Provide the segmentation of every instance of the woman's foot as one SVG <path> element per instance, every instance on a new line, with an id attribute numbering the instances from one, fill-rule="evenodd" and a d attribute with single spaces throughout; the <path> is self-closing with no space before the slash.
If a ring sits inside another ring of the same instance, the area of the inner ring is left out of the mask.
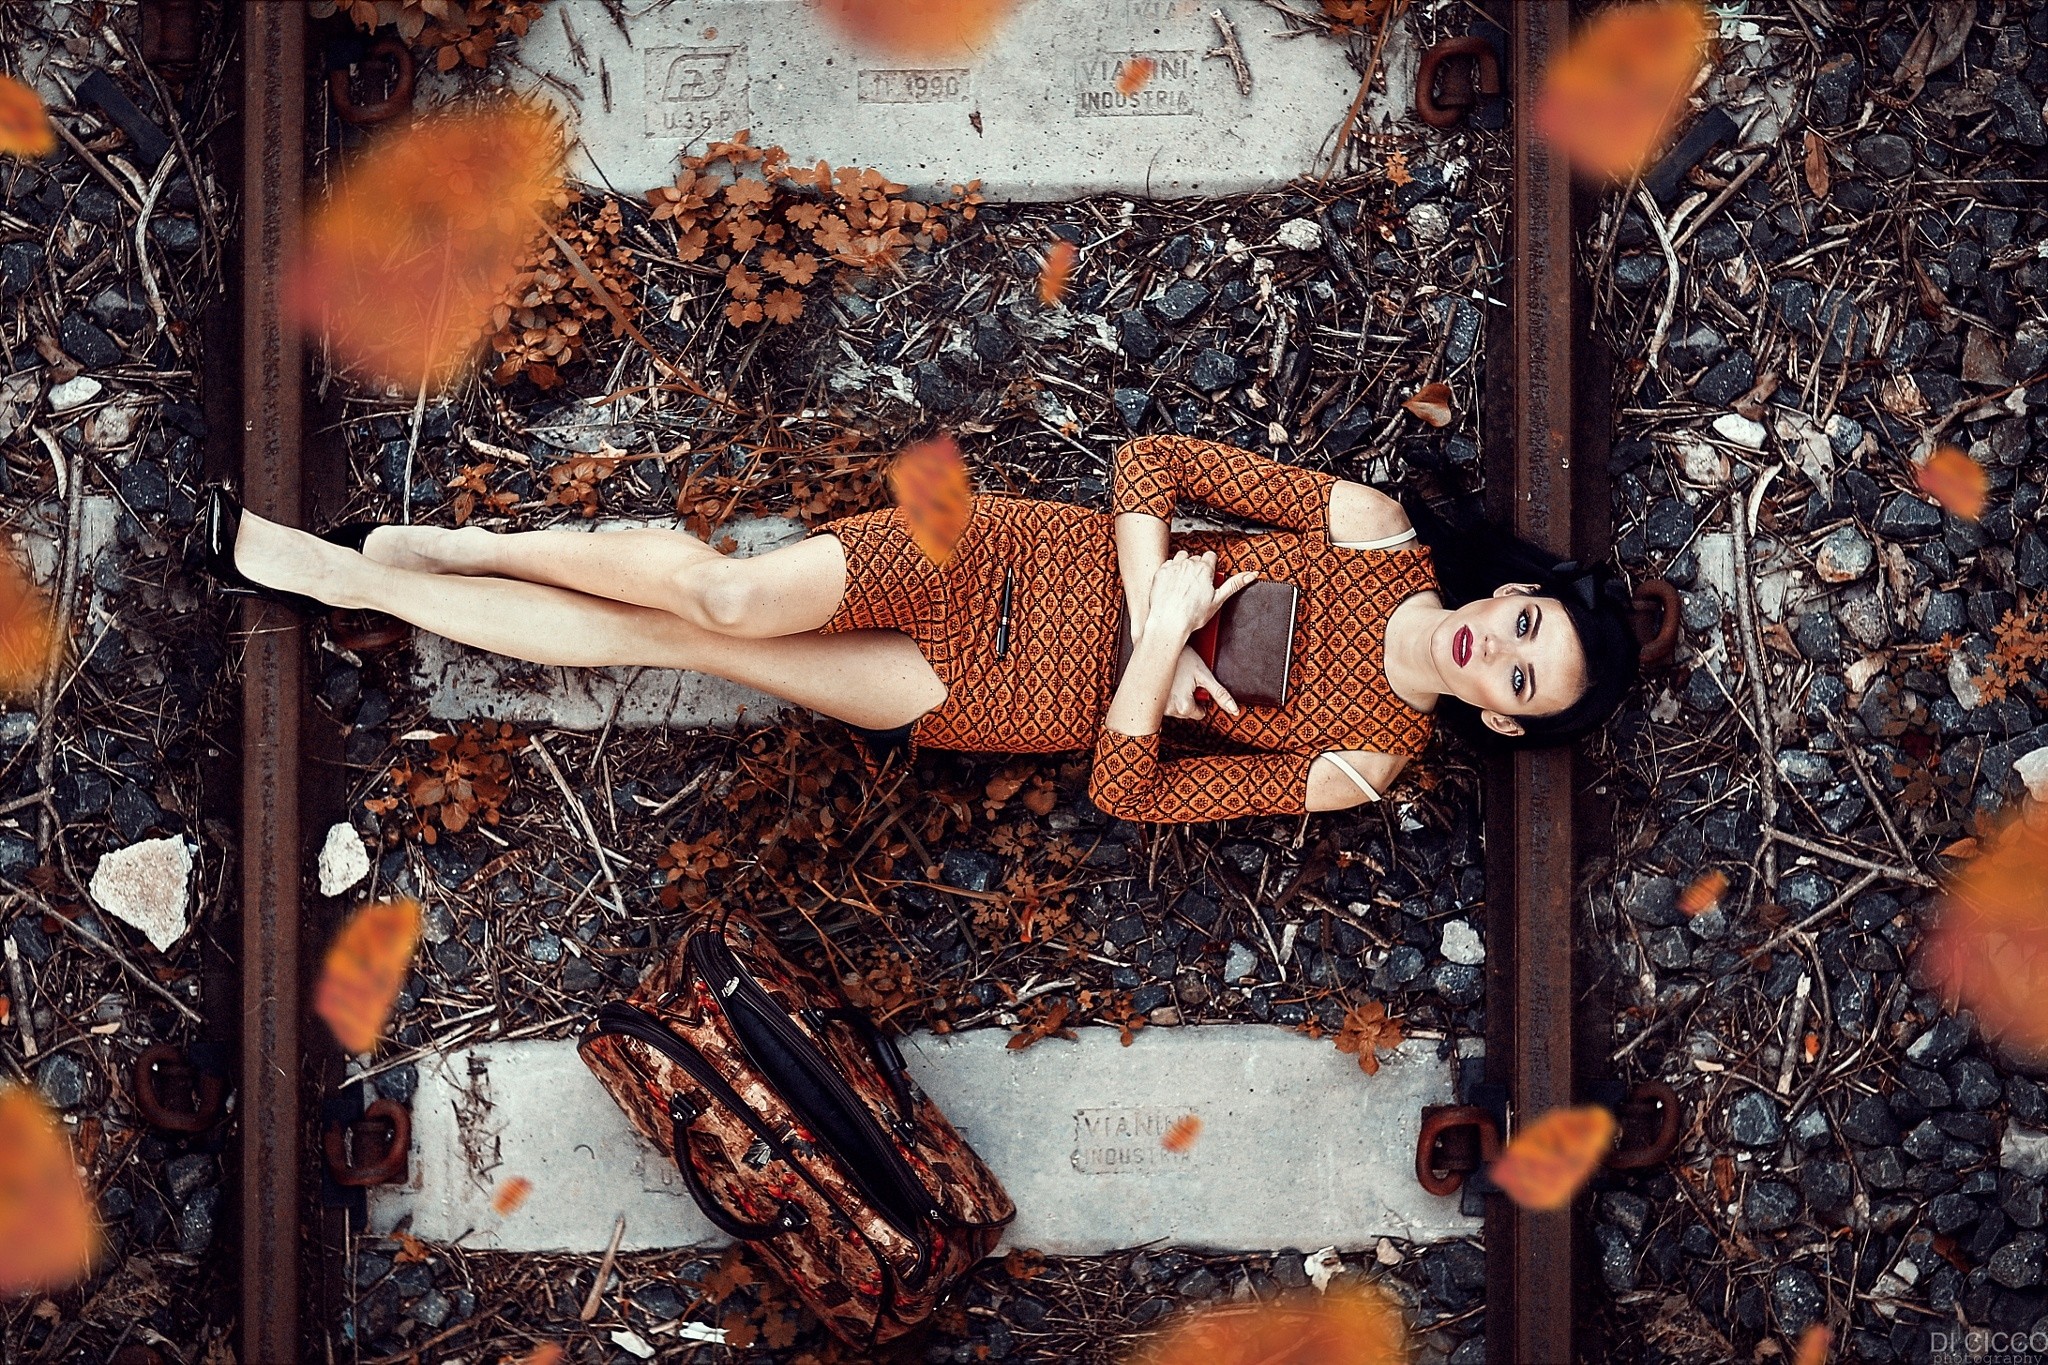
<path id="1" fill-rule="evenodd" d="M 481 527 L 445 528 L 432 526 L 387 524 L 377 527 L 360 542 L 361 553 L 371 561 L 390 567 L 424 573 L 479 575 L 494 572 L 489 553 L 497 536 Z"/>
<path id="2" fill-rule="evenodd" d="M 256 514 L 242 510 L 232 541 L 232 566 L 237 575 L 256 587 L 283 599 L 298 599 L 291 604 L 318 613 L 337 607 L 355 607 L 363 604 L 349 600 L 345 588 L 347 560 L 355 558 L 353 553 L 303 531 L 272 522 Z"/>

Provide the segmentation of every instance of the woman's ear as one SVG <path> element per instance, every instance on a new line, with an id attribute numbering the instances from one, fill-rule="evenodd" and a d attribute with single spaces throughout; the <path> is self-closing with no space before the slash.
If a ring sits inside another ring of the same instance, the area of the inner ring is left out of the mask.
<path id="1" fill-rule="evenodd" d="M 1511 595 L 1535 595 L 1539 590 L 1539 585 L 1534 583 L 1505 583 L 1498 586 L 1491 595 L 1495 597 L 1503 597 Z"/>
<path id="2" fill-rule="evenodd" d="M 1485 709 L 1480 712 L 1483 723 L 1489 728 L 1497 733 L 1507 737 L 1520 737 L 1524 732 L 1524 726 L 1514 718 L 1490 709 Z"/>

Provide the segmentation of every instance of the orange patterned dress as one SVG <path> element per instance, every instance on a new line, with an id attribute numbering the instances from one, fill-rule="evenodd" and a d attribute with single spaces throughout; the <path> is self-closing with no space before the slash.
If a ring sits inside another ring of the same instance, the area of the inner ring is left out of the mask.
<path id="1" fill-rule="evenodd" d="M 1387 619 L 1405 598 L 1438 586 L 1427 549 L 1359 550 L 1331 545 L 1326 523 L 1332 476 L 1278 463 L 1216 442 L 1154 435 L 1129 441 L 1116 454 L 1113 509 L 1169 519 L 1180 500 L 1197 502 L 1282 529 L 1250 535 L 1216 532 L 1174 534 L 1170 550 L 1217 551 L 1219 569 L 1293 582 L 1301 591 L 1289 701 L 1284 708 L 1246 707 L 1235 717 L 1215 707 L 1203 722 L 1167 719 L 1165 735 L 1130 737 L 1101 726 L 1113 696 L 1122 595 L 1112 514 L 1063 503 L 978 494 L 954 561 L 942 571 L 922 556 L 897 509 L 858 514 L 814 529 L 840 538 L 848 564 L 847 592 L 824 632 L 886 627 L 909 633 L 948 688 L 946 699 L 912 726 L 912 746 L 1007 754 L 1094 749 L 1090 795 L 1101 809 L 1124 819 L 1179 822 L 1305 811 L 1310 763 L 1326 750 L 1418 754 L 1431 734 L 1431 718 L 1397 698 L 1384 678 L 1382 648 Z M 999 610 L 1006 570 L 1012 577 L 1011 639 L 1004 658 L 995 656 Z"/>

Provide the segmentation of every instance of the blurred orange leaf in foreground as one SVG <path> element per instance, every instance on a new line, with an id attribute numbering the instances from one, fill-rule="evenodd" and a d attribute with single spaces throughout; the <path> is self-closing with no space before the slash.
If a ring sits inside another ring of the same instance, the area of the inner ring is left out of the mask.
<path id="1" fill-rule="evenodd" d="M 1945 899 L 1941 921 L 1927 943 L 1930 962 L 1943 986 L 1977 1014 L 1980 1027 L 1988 1037 L 2007 1038 L 2029 1047 L 2048 1045 L 2048 814 L 2037 807 L 1981 842 L 1981 852 L 1962 868 Z"/>
<path id="2" fill-rule="evenodd" d="M 1315 1295 L 1288 1295 L 1261 1305 L 1201 1310 L 1179 1322 L 1139 1349 L 1129 1365 L 1404 1365 L 1408 1358 L 1402 1313 L 1390 1296 L 1368 1285 Z"/>
<path id="3" fill-rule="evenodd" d="M 971 508 L 971 492 L 967 470 L 959 448 L 951 436 L 943 434 L 903 449 L 887 474 L 892 493 L 902 510 L 917 545 L 930 561 L 941 567 L 951 564 L 959 539 L 966 529 Z"/>
<path id="4" fill-rule="evenodd" d="M 1808 1326 L 1803 1332 L 1798 1343 L 1793 1365 L 1825 1365 L 1833 1338 L 1832 1330 L 1821 1324 L 1815 1323 Z"/>
<path id="5" fill-rule="evenodd" d="M 1729 881 L 1726 875 L 1718 870 L 1710 870 L 1694 880 L 1681 894 L 1678 901 L 1678 908 L 1689 917 L 1705 913 L 1718 905 L 1728 889 Z"/>
<path id="6" fill-rule="evenodd" d="M 1538 98 L 1535 115 L 1537 129 L 1584 173 L 1616 180 L 1635 174 L 1649 162 L 1677 117 L 1697 71 L 1709 30 L 1705 13 L 1696 0 L 1665 0 L 1661 3 L 1611 4 L 1590 22 L 1551 65 Z"/>
<path id="7" fill-rule="evenodd" d="M 51 663 L 55 627 L 48 604 L 12 555 L 0 553 L 0 691 L 13 696 L 30 694 L 42 680 Z"/>
<path id="8" fill-rule="evenodd" d="M 1162 1137 L 1161 1144 L 1166 1151 L 1182 1154 L 1192 1148 L 1201 1130 L 1202 1123 L 1199 1117 L 1189 1114 L 1175 1120 Z"/>
<path id="9" fill-rule="evenodd" d="M 514 1176 L 506 1179 L 499 1184 L 493 1195 L 493 1208 L 502 1217 L 508 1217 L 524 1204 L 534 1188 L 533 1182 L 526 1177 Z"/>
<path id="10" fill-rule="evenodd" d="M 1988 496 L 1988 475 L 1980 464 L 1959 448 L 1945 444 L 1937 447 L 1926 463 L 1915 467 L 1915 478 L 1920 489 L 1954 515 L 1974 521 L 1982 514 Z"/>
<path id="11" fill-rule="evenodd" d="M 0 75 L 0 151 L 24 158 L 39 158 L 50 154 L 56 149 L 57 137 L 42 100 L 31 87 L 12 77 Z"/>
<path id="12" fill-rule="evenodd" d="M 1116 88 L 1120 95 L 1127 97 L 1135 95 L 1149 82 L 1156 70 L 1156 61 L 1149 57 L 1137 57 L 1125 63 L 1116 77 Z"/>
<path id="13" fill-rule="evenodd" d="M 410 898 L 369 904 L 354 914 L 328 948 L 313 1007 L 348 1052 L 365 1052 L 374 1048 L 409 971 L 422 929 L 421 906 Z"/>
<path id="14" fill-rule="evenodd" d="M 1491 1178 L 1520 1207 L 1541 1211 L 1562 1209 L 1568 1205 L 1611 1148 L 1617 1125 L 1614 1117 L 1606 1108 L 1594 1105 L 1548 1111 L 1520 1129 L 1489 1171 Z"/>
<path id="15" fill-rule="evenodd" d="M 381 380 L 409 389 L 446 384 L 490 332 L 493 307 L 518 273 L 559 193 L 564 142 L 556 121 L 538 108 L 509 104 L 487 110 L 438 115 L 374 141 L 342 174 L 309 226 L 305 253 L 287 288 L 295 316 L 308 328 L 324 327 L 336 352 Z"/>
<path id="16" fill-rule="evenodd" d="M 34 1090 L 13 1085 L 0 1087 L 0 1297 L 29 1292 L 54 1292 L 84 1276 L 99 1244 L 92 1208 L 58 1120 Z"/>
<path id="17" fill-rule="evenodd" d="M 1074 243 L 1059 238 L 1050 248 L 1039 279 L 1039 296 L 1042 303 L 1049 307 L 1058 304 L 1065 292 L 1078 253 Z"/>
<path id="18" fill-rule="evenodd" d="M 896 55 L 933 57 L 955 55 L 984 44 L 1015 5 L 1015 0 L 820 0 L 819 11 L 858 42 Z"/>
<path id="19" fill-rule="evenodd" d="M 562 1347 L 552 1342 L 544 1342 L 537 1345 L 525 1355 L 520 1358 L 516 1365 L 561 1365 L 566 1358 Z"/>

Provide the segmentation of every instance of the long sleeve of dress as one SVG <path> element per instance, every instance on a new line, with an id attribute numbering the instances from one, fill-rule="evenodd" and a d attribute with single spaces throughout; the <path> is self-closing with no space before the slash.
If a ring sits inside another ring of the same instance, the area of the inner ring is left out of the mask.
<path id="1" fill-rule="evenodd" d="M 1269 525 L 1304 532 L 1326 531 L 1330 490 L 1337 481 L 1332 475 L 1288 465 L 1221 443 L 1173 435 L 1149 435 L 1127 441 L 1116 453 L 1112 505 L 1115 513 L 1142 513 L 1169 520 L 1179 500 L 1194 501 Z"/>
<path id="2" fill-rule="evenodd" d="M 1210 821 L 1265 814 L 1300 814 L 1306 810 L 1308 772 L 1316 755 L 1284 752 L 1235 755 L 1200 755 L 1162 760 L 1160 735 L 1131 736 L 1105 728 L 1096 743 L 1089 795 L 1098 808 L 1121 819 L 1167 823 Z"/>

